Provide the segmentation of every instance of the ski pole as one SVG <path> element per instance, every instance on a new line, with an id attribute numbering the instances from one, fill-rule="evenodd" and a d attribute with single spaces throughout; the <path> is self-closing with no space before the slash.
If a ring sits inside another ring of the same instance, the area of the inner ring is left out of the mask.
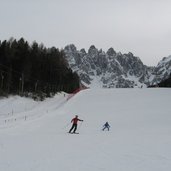
<path id="1" fill-rule="evenodd" d="M 78 128 L 78 132 L 79 131 L 82 125 L 82 122 L 81 122 Z"/>

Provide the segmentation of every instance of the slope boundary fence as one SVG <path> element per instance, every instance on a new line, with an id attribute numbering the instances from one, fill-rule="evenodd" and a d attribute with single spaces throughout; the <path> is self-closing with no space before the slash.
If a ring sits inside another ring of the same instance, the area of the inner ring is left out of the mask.
<path id="1" fill-rule="evenodd" d="M 82 90 L 88 89 L 86 88 L 80 87 L 82 88 L 79 88 L 74 91 L 70 94 L 68 96 L 67 100 L 69 100 L 78 93 Z"/>

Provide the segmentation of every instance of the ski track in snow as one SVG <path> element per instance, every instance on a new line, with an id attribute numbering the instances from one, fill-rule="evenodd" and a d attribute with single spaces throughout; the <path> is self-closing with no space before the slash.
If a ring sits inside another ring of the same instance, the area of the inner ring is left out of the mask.
<path id="1" fill-rule="evenodd" d="M 10 121 L 6 123 L 0 122 L 0 171 L 52 171 L 56 170 L 67 171 L 109 171 L 113 170 L 120 171 L 167 171 L 171 170 L 171 110 L 170 106 L 171 96 L 171 89 L 162 89 L 158 88 L 156 89 L 89 89 L 80 92 L 67 101 L 67 97 L 62 94 L 58 94 L 53 98 L 47 99 L 42 102 L 35 102 L 23 98 L 17 97 L 13 100 L 6 99 L 0 100 L 1 114 L 5 114 L 6 111 L 11 111 L 10 106 L 12 106 L 13 110 L 19 112 L 14 112 L 12 116 L 4 115 L 0 117 L 0 121 L 10 118 L 19 118 L 26 115 L 32 117 L 27 120 Z M 78 124 L 78 135 L 67 133 L 71 126 L 70 121 L 76 114 L 85 121 Z M 107 120 L 111 126 L 110 131 L 101 131 L 103 125 Z M 22 102 L 23 106 L 17 105 Z M 26 111 L 24 106 L 28 106 Z"/>

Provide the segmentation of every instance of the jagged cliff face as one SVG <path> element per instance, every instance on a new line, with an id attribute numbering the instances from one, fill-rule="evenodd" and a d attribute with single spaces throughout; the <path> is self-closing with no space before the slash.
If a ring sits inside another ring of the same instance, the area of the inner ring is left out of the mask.
<path id="1" fill-rule="evenodd" d="M 152 73 L 154 77 L 151 81 L 151 85 L 154 85 L 159 83 L 164 80 L 168 78 L 171 73 L 171 56 L 167 56 L 169 57 L 165 57 L 158 63 L 157 67 L 155 67 Z"/>
<path id="2" fill-rule="evenodd" d="M 169 76 L 169 71 L 167 72 L 166 70 L 171 69 L 171 59 L 163 59 L 163 62 L 160 62 L 157 67 L 149 67 L 145 66 L 139 58 L 135 56 L 131 53 L 126 54 L 116 53 L 112 47 L 106 52 L 99 50 L 93 45 L 89 48 L 88 53 L 82 48 L 79 52 L 74 45 L 69 45 L 65 47 L 64 51 L 66 55 L 66 58 L 72 70 L 78 73 L 83 84 L 89 87 L 104 87 L 111 88 L 115 87 L 119 88 L 136 87 L 145 87 L 153 83 L 157 83 L 163 79 L 163 73 L 165 77 Z M 165 69 L 165 74 L 163 68 L 163 66 Z"/>

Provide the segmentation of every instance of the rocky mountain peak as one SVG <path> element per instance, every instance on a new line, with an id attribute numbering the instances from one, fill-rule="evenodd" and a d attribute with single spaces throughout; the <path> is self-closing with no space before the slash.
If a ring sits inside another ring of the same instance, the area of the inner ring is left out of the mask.
<path id="1" fill-rule="evenodd" d="M 106 54 L 109 56 L 115 56 L 116 54 L 116 53 L 112 47 L 110 48 L 109 48 Z"/>
<path id="2" fill-rule="evenodd" d="M 128 54 L 123 54 L 120 52 L 115 52 L 113 48 L 109 48 L 106 53 L 101 49 L 99 50 L 92 44 L 88 50 L 88 53 L 86 53 L 85 49 L 78 50 L 73 44 L 65 47 L 64 51 L 69 64 L 71 68 L 79 74 L 82 83 L 90 87 L 94 86 L 105 87 L 141 87 L 146 86 L 157 83 L 163 79 L 167 78 L 171 72 L 171 56 L 164 58 L 159 63 L 157 67 L 149 67 L 143 64 L 139 57 L 134 56 L 130 51 Z"/>
<path id="3" fill-rule="evenodd" d="M 73 44 L 69 44 L 71 45 L 67 45 L 65 48 L 65 50 L 72 53 L 77 51 L 77 49 L 75 45 Z"/>
<path id="4" fill-rule="evenodd" d="M 82 54 L 86 55 L 86 51 L 83 47 L 80 51 Z"/>
<path id="5" fill-rule="evenodd" d="M 93 45 L 91 45 L 88 51 L 88 54 L 93 57 L 99 56 L 98 55 L 98 49 Z"/>

